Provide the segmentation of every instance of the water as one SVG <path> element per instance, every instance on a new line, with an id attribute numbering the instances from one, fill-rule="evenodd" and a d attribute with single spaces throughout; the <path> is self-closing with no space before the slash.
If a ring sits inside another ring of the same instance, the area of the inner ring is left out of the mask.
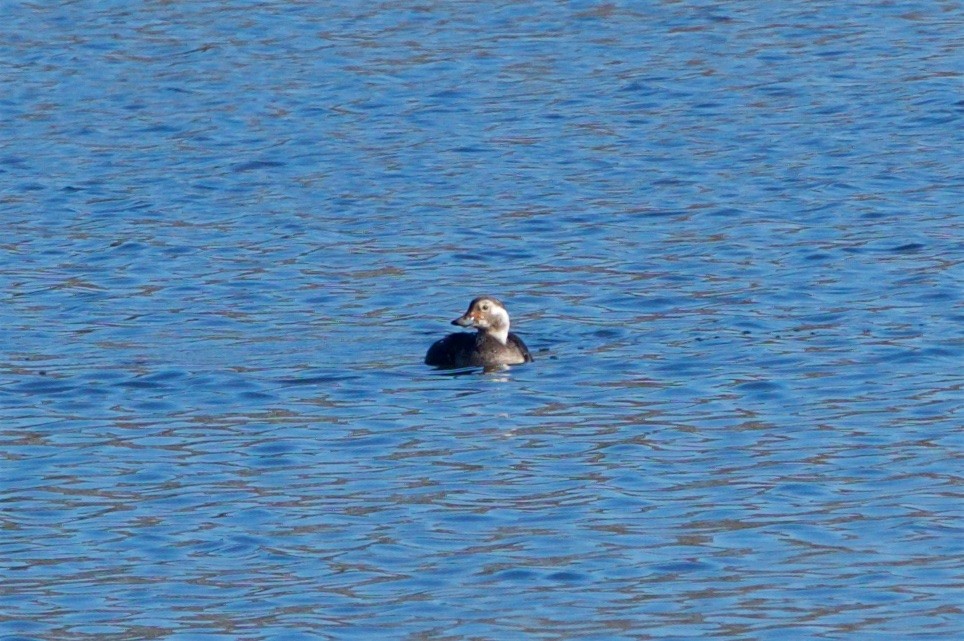
<path id="1" fill-rule="evenodd" d="M 964 511 L 962 507 L 962 260 L 964 21 L 954 3 L 715 3 L 343 5 L 182 3 L 4 4 L 0 40 L 0 297 L 0 637 L 7 639 L 789 639 L 948 639 L 964 637 Z M 479 292 L 503 298 L 537 362 L 494 375 L 437 373 L 420 364 L 425 350 Z"/>

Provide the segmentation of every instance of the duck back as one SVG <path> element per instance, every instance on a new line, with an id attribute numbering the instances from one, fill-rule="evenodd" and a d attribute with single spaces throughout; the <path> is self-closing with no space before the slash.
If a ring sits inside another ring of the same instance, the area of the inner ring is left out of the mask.
<path id="1" fill-rule="evenodd" d="M 462 332 L 450 334 L 431 345 L 424 360 L 427 365 L 448 369 L 470 367 L 492 367 L 525 363 L 534 361 L 523 340 L 510 331 L 506 344 L 483 332 L 472 334 Z"/>

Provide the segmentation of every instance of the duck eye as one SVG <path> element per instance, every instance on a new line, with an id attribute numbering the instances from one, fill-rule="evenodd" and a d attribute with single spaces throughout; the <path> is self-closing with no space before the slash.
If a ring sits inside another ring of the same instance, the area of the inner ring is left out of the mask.
<path id="1" fill-rule="evenodd" d="M 490 306 L 486 303 L 481 306 L 481 307 L 483 311 L 488 311 Z"/>

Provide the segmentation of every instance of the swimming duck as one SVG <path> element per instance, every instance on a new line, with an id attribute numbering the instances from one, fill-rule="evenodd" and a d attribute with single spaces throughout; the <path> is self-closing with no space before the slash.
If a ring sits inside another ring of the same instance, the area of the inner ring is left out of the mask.
<path id="1" fill-rule="evenodd" d="M 490 368 L 532 362 L 533 358 L 522 339 L 509 331 L 510 323 L 509 316 L 504 306 L 497 298 L 482 296 L 472 300 L 465 314 L 452 321 L 453 325 L 476 328 L 478 332 L 474 335 L 463 332 L 450 334 L 434 343 L 429 349 L 425 358 L 425 364 L 446 369 L 480 366 Z"/>

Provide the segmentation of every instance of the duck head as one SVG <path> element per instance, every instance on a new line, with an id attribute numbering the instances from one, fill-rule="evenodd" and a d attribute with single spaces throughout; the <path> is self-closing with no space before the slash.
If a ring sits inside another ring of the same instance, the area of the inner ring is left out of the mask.
<path id="1" fill-rule="evenodd" d="M 502 303 L 497 298 L 482 296 L 474 299 L 470 304 L 467 311 L 461 316 L 452 321 L 453 325 L 476 328 L 480 332 L 487 333 L 505 344 L 508 337 L 510 322 L 508 313 Z"/>

